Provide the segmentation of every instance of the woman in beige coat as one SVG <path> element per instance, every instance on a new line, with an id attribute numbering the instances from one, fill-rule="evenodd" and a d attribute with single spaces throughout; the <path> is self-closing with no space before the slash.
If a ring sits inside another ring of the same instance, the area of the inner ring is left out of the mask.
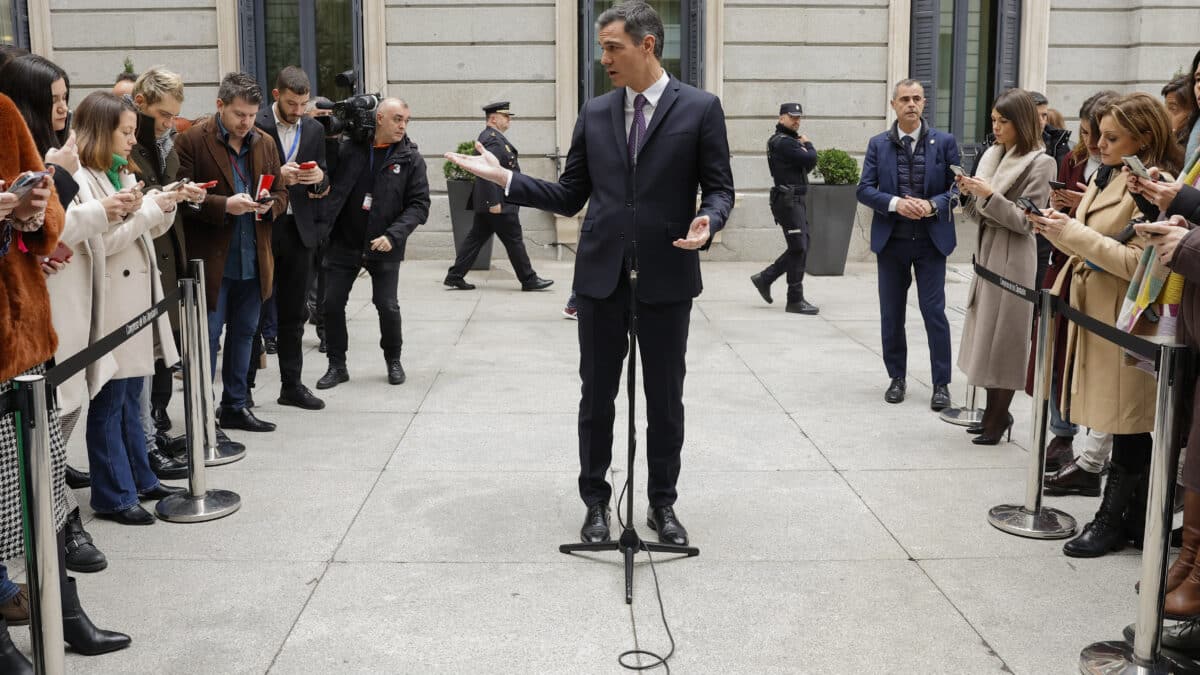
<path id="1" fill-rule="evenodd" d="M 1030 217 L 1037 229 L 1057 248 L 1070 256 L 1051 291 L 1068 298 L 1072 307 L 1108 325 L 1115 323 L 1145 243 L 1131 231 L 1130 221 L 1143 215 L 1121 174 L 1122 156 L 1137 155 L 1146 166 L 1156 166 L 1169 173 L 1178 171 L 1182 153 L 1173 137 L 1166 109 L 1156 97 L 1137 92 L 1115 100 L 1096 113 L 1099 120 L 1101 167 L 1093 176 L 1073 218 L 1054 211 Z M 1124 547 L 1131 540 L 1139 546 L 1145 511 L 1145 490 L 1136 489 L 1147 480 L 1154 422 L 1155 383 L 1153 377 L 1125 363 L 1121 348 L 1070 323 L 1067 330 L 1061 409 L 1071 422 L 1114 435 L 1111 466 L 1099 511 L 1078 537 L 1064 545 L 1064 554 L 1074 557 L 1097 557 Z"/>
<path id="2" fill-rule="evenodd" d="M 1026 287 L 1034 287 L 1036 274 L 1036 246 L 1031 226 L 1017 200 L 1024 196 L 1040 206 L 1046 204 L 1057 168 L 1053 159 L 1044 153 L 1035 102 L 1028 92 L 1013 88 L 997 98 L 990 116 L 996 143 L 982 155 L 974 177 L 962 176 L 955 181 L 964 197 L 964 215 L 978 226 L 978 264 Z M 978 434 L 973 443 L 981 445 L 996 445 L 1007 430 L 1011 436 L 1012 418 L 1008 411 L 1016 389 L 1024 387 L 1033 305 L 994 285 L 975 278 L 970 289 L 958 364 L 971 385 L 987 389 L 986 410 L 981 425 L 968 427 L 968 432 Z"/>

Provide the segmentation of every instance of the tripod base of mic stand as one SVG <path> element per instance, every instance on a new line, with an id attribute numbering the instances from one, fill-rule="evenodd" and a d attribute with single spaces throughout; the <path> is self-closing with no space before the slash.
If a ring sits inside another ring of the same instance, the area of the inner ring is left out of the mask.
<path id="1" fill-rule="evenodd" d="M 692 557 L 700 555 L 699 548 L 643 541 L 633 527 L 627 527 L 623 531 L 619 540 L 590 543 L 585 542 L 560 545 L 559 549 L 561 553 L 608 551 L 622 551 L 625 560 L 626 604 L 632 604 L 633 590 L 633 564 L 635 554 L 640 551 L 671 553 Z"/>

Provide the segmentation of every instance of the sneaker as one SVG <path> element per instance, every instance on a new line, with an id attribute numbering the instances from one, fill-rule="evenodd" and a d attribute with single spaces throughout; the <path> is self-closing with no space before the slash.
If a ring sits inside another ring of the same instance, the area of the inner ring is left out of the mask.
<path id="1" fill-rule="evenodd" d="M 570 305 L 566 305 L 562 310 L 562 314 L 564 318 L 574 320 L 578 320 L 578 312 L 577 307 Z"/>

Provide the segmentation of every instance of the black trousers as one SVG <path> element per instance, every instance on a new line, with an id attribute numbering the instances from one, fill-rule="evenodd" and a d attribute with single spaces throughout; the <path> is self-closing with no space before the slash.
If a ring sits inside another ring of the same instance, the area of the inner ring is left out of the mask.
<path id="1" fill-rule="evenodd" d="M 449 276 L 460 277 L 465 276 L 489 237 L 495 234 L 505 248 L 518 280 L 523 283 L 530 281 L 536 276 L 525 247 L 519 217 L 517 213 L 507 214 L 475 213 L 472 227 L 464 241 L 460 251 L 448 272 Z"/>
<path id="2" fill-rule="evenodd" d="M 345 365 L 348 346 L 348 338 L 346 322 L 346 307 L 351 289 L 360 269 L 366 269 L 371 277 L 372 287 L 372 300 L 378 312 L 381 338 L 380 345 L 386 359 L 400 359 L 403 341 L 401 315 L 397 295 L 400 262 L 364 260 L 355 253 L 333 250 L 326 252 L 323 264 L 326 275 L 325 324 L 328 360 L 332 364 Z"/>
<path id="3" fill-rule="evenodd" d="M 615 399 L 621 388 L 622 365 L 627 354 L 631 299 L 627 272 L 623 274 L 613 295 L 603 299 L 577 296 L 581 391 L 578 425 L 580 463 L 579 488 L 581 499 L 588 506 L 609 501 L 613 490 L 605 478 L 612 459 Z M 648 467 L 647 494 L 650 506 L 673 505 L 677 498 L 676 485 L 680 470 L 684 428 L 683 387 L 686 369 L 685 358 L 692 300 L 661 305 L 637 302 L 639 350 L 641 357 L 640 377 L 645 395 L 647 424 L 645 449 Z"/>
<path id="4" fill-rule="evenodd" d="M 806 208 L 803 195 L 795 196 L 789 192 L 777 193 L 773 189 L 770 202 L 773 217 L 783 231 L 787 249 L 762 272 L 763 278 L 770 284 L 780 277 L 786 275 L 788 303 L 799 302 L 803 297 L 803 281 L 809 244 L 809 227 L 806 214 Z"/>
<path id="5" fill-rule="evenodd" d="M 152 407 L 166 408 L 169 404 L 172 397 L 174 386 L 174 371 L 165 365 L 162 359 L 155 359 L 155 370 L 151 382 L 151 391 L 150 395 Z M 173 332 L 177 347 L 179 344 L 179 333 Z"/>
<path id="6" fill-rule="evenodd" d="M 299 235 L 292 215 L 283 215 L 273 226 L 272 240 L 275 262 L 274 274 L 275 286 L 275 301 L 278 317 L 278 331 L 277 344 L 281 383 L 284 388 L 300 384 L 303 361 L 302 342 L 305 322 L 307 318 L 306 295 L 313 272 L 314 250 L 305 246 Z"/>

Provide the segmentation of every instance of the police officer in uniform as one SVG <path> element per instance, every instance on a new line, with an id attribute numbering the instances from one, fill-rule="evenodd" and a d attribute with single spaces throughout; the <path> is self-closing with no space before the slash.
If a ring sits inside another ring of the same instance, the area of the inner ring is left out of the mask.
<path id="1" fill-rule="evenodd" d="M 786 312 L 816 316 L 820 309 L 805 300 L 803 293 L 803 279 L 809 242 L 809 227 L 806 214 L 805 199 L 808 183 L 808 173 L 816 166 L 817 154 L 813 145 L 805 136 L 798 133 L 803 110 L 799 103 L 783 103 L 781 107 L 775 132 L 768 141 L 768 162 L 774 185 L 770 192 L 770 206 L 775 221 L 783 230 L 787 246 L 786 251 L 760 273 L 751 276 L 751 281 L 766 302 L 773 303 L 770 287 L 777 278 L 786 274 L 787 288 Z"/>
<path id="2" fill-rule="evenodd" d="M 464 277 L 490 236 L 494 233 L 504 246 L 523 291 L 543 290 L 553 284 L 552 280 L 540 278 L 533 269 L 523 241 L 518 211 L 519 207 L 504 201 L 504 188 L 485 180 L 475 180 L 472 198 L 475 213 L 472 228 L 465 239 L 453 265 L 449 269 L 443 283 L 450 288 L 460 290 L 473 290 L 475 286 L 465 281 Z M 487 125 L 476 140 L 497 157 L 503 167 L 519 173 L 518 152 L 503 134 L 510 126 L 512 116 L 508 101 L 499 101 L 483 106 Z"/>

